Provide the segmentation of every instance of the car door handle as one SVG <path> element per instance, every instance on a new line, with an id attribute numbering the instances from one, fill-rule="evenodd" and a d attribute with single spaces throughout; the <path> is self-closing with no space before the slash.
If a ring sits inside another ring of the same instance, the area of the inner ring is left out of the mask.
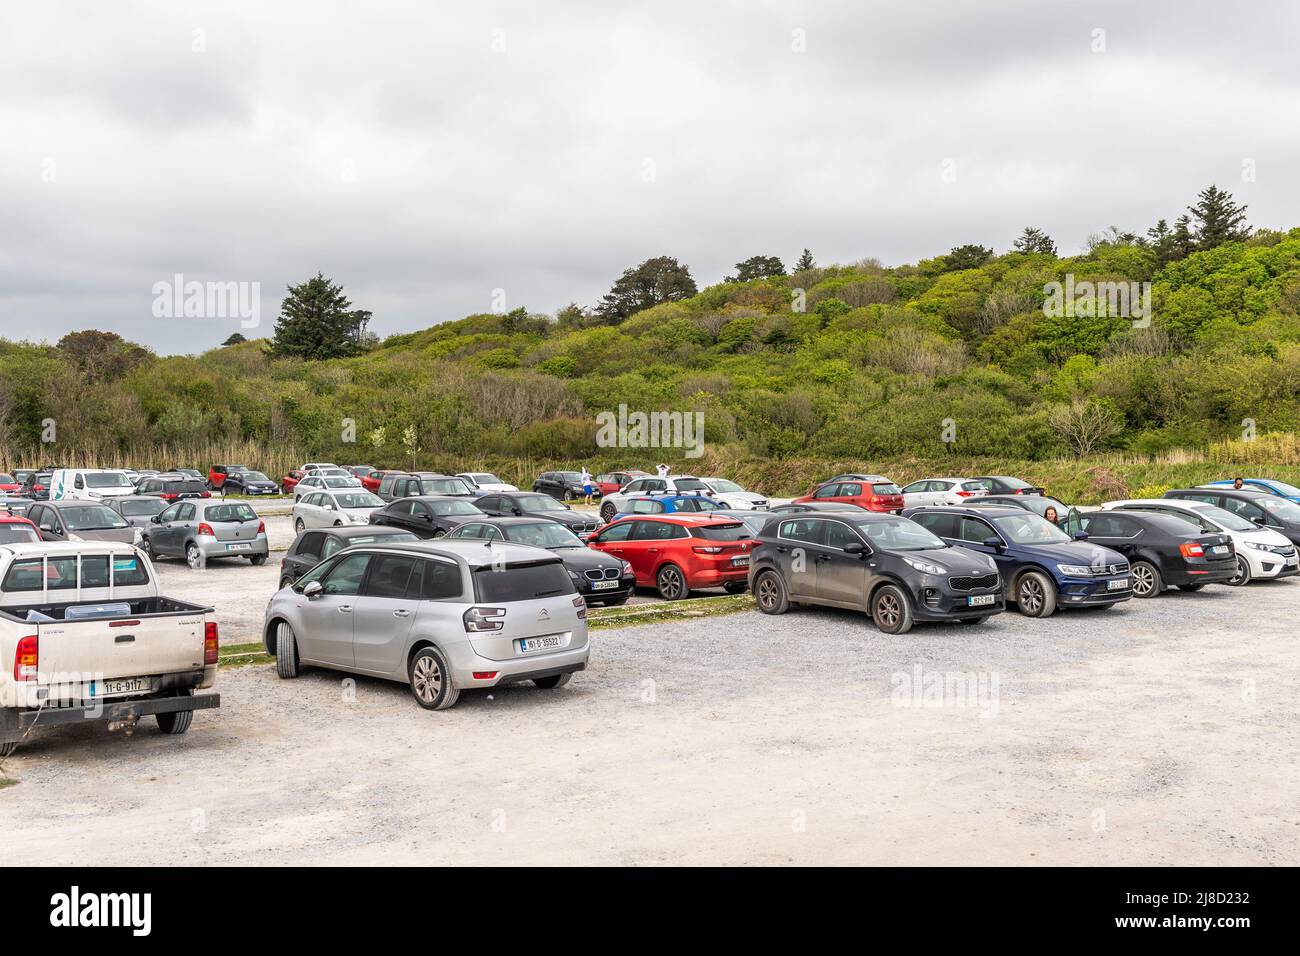
<path id="1" fill-rule="evenodd" d="M 393 616 L 400 618 L 405 618 L 410 616 L 410 611 L 406 609 L 400 609 L 393 611 Z"/>
<path id="2" fill-rule="evenodd" d="M 347 605 L 343 605 L 338 608 L 339 613 L 352 613 L 354 607 Z"/>
<path id="3" fill-rule="evenodd" d="M 776 551 L 779 553 L 788 553 L 790 549 L 786 546 L 777 546 Z"/>

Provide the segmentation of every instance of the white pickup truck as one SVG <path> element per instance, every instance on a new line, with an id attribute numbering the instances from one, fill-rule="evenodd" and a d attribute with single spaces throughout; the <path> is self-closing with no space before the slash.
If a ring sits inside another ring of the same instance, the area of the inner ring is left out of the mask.
<path id="1" fill-rule="evenodd" d="M 182 734 L 188 730 L 194 710 L 219 707 L 219 695 L 194 693 L 213 685 L 217 669 L 218 635 L 211 609 L 159 596 L 152 562 L 132 545 L 109 542 L 61 542 L 0 545 L 0 757 L 10 755 L 33 725 L 46 726 L 90 720 L 108 720 L 110 729 L 132 729 L 141 716 L 153 713 L 163 733 Z"/>

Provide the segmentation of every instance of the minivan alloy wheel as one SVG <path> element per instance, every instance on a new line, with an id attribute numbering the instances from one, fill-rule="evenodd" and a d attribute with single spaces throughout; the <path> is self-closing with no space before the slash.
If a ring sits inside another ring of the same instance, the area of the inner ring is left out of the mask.
<path id="1" fill-rule="evenodd" d="M 412 688 L 421 701 L 427 705 L 433 705 L 442 689 L 443 674 L 435 659 L 431 656 L 423 656 L 416 661 L 412 671 Z"/>

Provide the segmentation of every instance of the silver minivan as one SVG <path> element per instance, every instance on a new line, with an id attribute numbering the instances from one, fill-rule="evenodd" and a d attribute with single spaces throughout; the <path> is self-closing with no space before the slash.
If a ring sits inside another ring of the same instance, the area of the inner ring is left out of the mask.
<path id="1" fill-rule="evenodd" d="M 282 678 L 296 677 L 303 666 L 317 666 L 408 683 L 419 706 L 437 711 L 453 706 L 462 690 L 529 681 L 546 690 L 562 687 L 588 663 L 589 647 L 585 604 L 558 556 L 541 548 L 495 542 L 442 540 L 354 547 L 343 550 L 305 573 L 295 584 L 276 593 L 265 610 L 264 642 Z"/>
<path id="2" fill-rule="evenodd" d="M 269 555 L 269 545 L 264 523 L 247 503 L 199 498 L 178 501 L 151 519 L 142 531 L 143 537 L 140 547 L 153 558 L 174 556 L 183 557 L 192 569 L 201 569 L 210 559 L 232 557 L 248 558 L 253 565 L 264 565 Z"/>

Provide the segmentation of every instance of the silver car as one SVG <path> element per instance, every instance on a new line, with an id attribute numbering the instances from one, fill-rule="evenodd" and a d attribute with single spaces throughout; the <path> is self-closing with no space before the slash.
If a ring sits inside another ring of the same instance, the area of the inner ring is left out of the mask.
<path id="1" fill-rule="evenodd" d="M 192 569 L 202 568 L 209 559 L 231 557 L 247 558 L 255 565 L 265 564 L 270 551 L 264 524 L 248 504 L 217 499 L 188 499 L 177 502 L 152 518 L 144 530 L 140 547 L 153 558 L 173 556 L 183 557 Z"/>
<path id="2" fill-rule="evenodd" d="M 318 666 L 408 683 L 417 703 L 428 710 L 451 708 L 462 690 L 528 681 L 543 689 L 559 688 L 588 664 L 589 646 L 585 605 L 558 555 L 539 548 L 495 542 L 443 540 L 361 546 L 344 549 L 305 573 L 294 585 L 276 592 L 266 610 L 263 639 L 282 679 L 296 677 L 303 666 Z"/>
<path id="3" fill-rule="evenodd" d="M 144 528 L 150 524 L 150 519 L 166 510 L 170 503 L 161 497 L 140 494 L 104 500 L 105 505 L 121 516 L 133 527 Z"/>
<path id="4" fill-rule="evenodd" d="M 333 489 L 311 492 L 296 500 L 292 514 L 295 533 L 301 533 L 305 529 L 369 524 L 371 513 L 384 506 L 384 502 L 370 491 L 359 489 Z"/>

